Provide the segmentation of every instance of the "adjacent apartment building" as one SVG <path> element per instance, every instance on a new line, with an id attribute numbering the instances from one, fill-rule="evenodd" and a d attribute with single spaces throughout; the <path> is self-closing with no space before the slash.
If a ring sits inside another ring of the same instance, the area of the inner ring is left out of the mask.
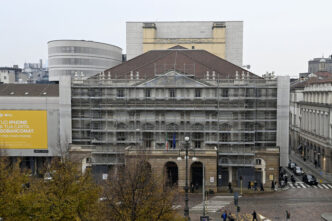
<path id="1" fill-rule="evenodd" d="M 327 72 L 319 72 L 314 74 L 309 75 L 309 78 L 300 80 L 291 86 L 290 115 L 290 145 L 293 152 L 301 156 L 304 161 L 311 162 L 315 167 L 320 168 L 323 173 L 327 175 L 332 175 L 332 131 L 331 127 L 332 123 L 331 109 L 332 101 L 332 74 Z"/>
<path id="2" fill-rule="evenodd" d="M 127 59 L 129 60 L 137 56 L 150 50 L 167 49 L 179 45 L 189 49 L 200 49 L 205 50 L 238 66 L 242 67 L 243 47 L 243 21 L 179 21 L 169 22 L 166 21 L 162 22 L 126 22 L 126 41 Z"/>
<path id="3" fill-rule="evenodd" d="M 102 174 L 119 165 L 125 164 L 126 159 L 144 155 L 154 172 L 164 179 L 165 184 L 183 187 L 185 182 L 185 164 L 183 158 L 184 137 L 190 137 L 189 166 L 190 182 L 202 186 L 202 172 L 205 167 L 205 184 L 208 189 L 216 189 L 231 182 L 235 185 L 240 185 L 240 177 L 245 183 L 256 180 L 270 186 L 272 180 L 278 180 L 279 166 L 286 166 L 288 162 L 289 77 L 262 78 L 239 67 L 205 50 L 189 49 L 179 46 L 164 50 L 151 50 L 119 65 L 87 79 L 73 79 L 71 86 L 72 144 L 70 150 L 72 157 L 82 162 L 82 170 L 90 166 L 95 174 Z"/>

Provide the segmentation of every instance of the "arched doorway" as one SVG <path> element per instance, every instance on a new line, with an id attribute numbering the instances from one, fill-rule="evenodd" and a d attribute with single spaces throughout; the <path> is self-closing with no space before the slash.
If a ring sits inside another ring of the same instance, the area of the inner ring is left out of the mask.
<path id="1" fill-rule="evenodd" d="M 192 184 L 196 187 L 194 188 L 198 188 L 202 187 L 203 179 L 203 164 L 200 162 L 193 162 L 191 166 L 191 182 L 190 186 Z"/>
<path id="2" fill-rule="evenodd" d="M 166 186 L 170 186 L 170 187 L 179 185 L 178 184 L 178 167 L 176 163 L 174 162 L 167 162 L 165 165 L 165 182 Z"/>

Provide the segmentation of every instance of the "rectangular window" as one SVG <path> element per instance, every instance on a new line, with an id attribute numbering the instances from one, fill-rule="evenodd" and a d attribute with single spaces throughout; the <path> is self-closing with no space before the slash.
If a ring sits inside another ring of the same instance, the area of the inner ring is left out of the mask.
<path id="1" fill-rule="evenodd" d="M 124 89 L 118 89 L 117 92 L 117 97 L 124 97 Z"/>
<path id="2" fill-rule="evenodd" d="M 195 89 L 195 97 L 201 97 L 201 89 Z"/>
<path id="3" fill-rule="evenodd" d="M 125 133 L 123 132 L 117 132 L 116 137 L 117 135 L 117 141 L 125 141 Z"/>
<path id="4" fill-rule="evenodd" d="M 229 96 L 228 93 L 228 89 L 223 89 L 222 92 L 222 97 L 228 97 Z"/>
<path id="5" fill-rule="evenodd" d="M 151 90 L 149 89 L 145 89 L 145 97 L 151 97 Z"/>
<path id="6" fill-rule="evenodd" d="M 176 93 L 175 89 L 169 89 L 169 97 L 174 97 L 172 98 L 176 97 Z"/>
<path id="7" fill-rule="evenodd" d="M 195 148 L 201 148 L 201 141 L 195 141 Z"/>

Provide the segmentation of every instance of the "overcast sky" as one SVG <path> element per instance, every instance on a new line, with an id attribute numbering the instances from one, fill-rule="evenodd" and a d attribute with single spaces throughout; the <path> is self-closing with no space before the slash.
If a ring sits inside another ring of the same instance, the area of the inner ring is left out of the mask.
<path id="1" fill-rule="evenodd" d="M 220 0 L 206 0 L 202 1 L 190 0 L 67 0 L 0 0 L 0 66 L 9 66 L 16 64 L 22 67 L 24 62 L 38 62 L 39 58 L 47 60 L 47 42 L 56 39 L 80 39 L 98 41 L 112 44 L 122 47 L 125 54 L 125 21 L 198 21 L 205 20 L 209 21 L 238 20 L 244 21 L 244 52 L 243 63 L 251 65 L 251 71 L 260 75 L 268 71 L 274 71 L 278 75 L 289 75 L 294 76 L 301 72 L 307 72 L 307 61 L 315 57 L 328 56 L 332 54 L 332 0 L 237 0 L 228 1 Z"/>

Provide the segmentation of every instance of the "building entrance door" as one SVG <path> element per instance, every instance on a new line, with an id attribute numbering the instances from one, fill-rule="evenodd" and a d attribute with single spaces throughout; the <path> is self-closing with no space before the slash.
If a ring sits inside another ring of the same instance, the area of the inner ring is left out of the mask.
<path id="1" fill-rule="evenodd" d="M 166 186 L 177 186 L 178 184 L 178 168 L 176 163 L 172 162 L 167 162 L 165 165 L 165 182 Z"/>
<path id="2" fill-rule="evenodd" d="M 197 188 L 195 189 L 202 187 L 203 171 L 203 166 L 201 162 L 194 162 L 191 166 L 191 183 Z"/>

